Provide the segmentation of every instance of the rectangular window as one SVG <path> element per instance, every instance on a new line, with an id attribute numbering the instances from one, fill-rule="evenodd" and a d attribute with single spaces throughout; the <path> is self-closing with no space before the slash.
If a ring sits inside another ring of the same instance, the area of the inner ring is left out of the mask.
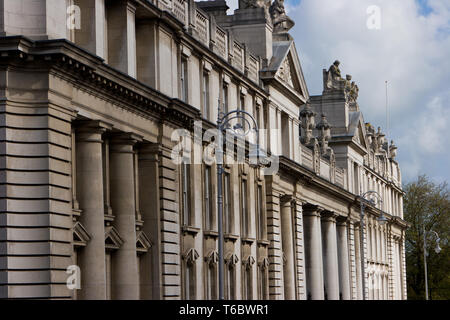
<path id="1" fill-rule="evenodd" d="M 243 282 L 242 280 L 243 290 L 242 299 L 245 300 L 251 300 L 252 298 L 252 269 L 245 266 L 244 265 L 243 276 Z"/>
<path id="2" fill-rule="evenodd" d="M 217 287 L 216 272 L 216 268 L 214 264 L 209 264 L 207 267 L 207 273 L 206 294 L 206 299 L 209 300 L 216 300 L 217 298 Z"/>
<path id="3" fill-rule="evenodd" d="M 241 95 L 240 96 L 240 101 L 239 110 L 245 111 L 245 96 Z M 242 118 L 239 120 L 242 126 L 244 126 L 244 122 Z"/>
<path id="4" fill-rule="evenodd" d="M 223 86 L 222 97 L 223 101 L 222 110 L 225 115 L 228 111 L 228 87 L 225 83 Z"/>
<path id="5" fill-rule="evenodd" d="M 187 103 L 188 97 L 187 92 L 188 94 L 188 75 L 187 68 L 188 66 L 187 59 L 183 57 L 181 58 L 180 77 L 181 99 L 181 100 Z"/>
<path id="6" fill-rule="evenodd" d="M 212 195 L 211 174 L 211 167 L 209 166 L 205 166 L 204 185 L 204 189 L 205 211 L 205 226 L 207 230 L 213 230 L 213 224 L 214 222 L 212 200 L 213 202 Z"/>
<path id="7" fill-rule="evenodd" d="M 248 235 L 249 219 L 248 215 L 247 196 L 247 180 L 243 179 L 242 181 L 241 192 L 241 204 L 242 224 L 242 236 L 247 237 Z"/>
<path id="8" fill-rule="evenodd" d="M 190 202 L 191 197 L 190 190 L 190 164 L 187 164 L 183 162 L 181 165 L 182 188 L 182 203 L 183 221 L 184 225 L 188 225 L 186 226 L 192 225 L 191 217 Z"/>
<path id="9" fill-rule="evenodd" d="M 263 266 L 259 266 L 259 278 L 260 278 L 258 282 L 258 298 L 261 300 L 268 300 L 267 291 L 267 287 L 268 281 L 267 276 L 268 278 L 267 269 L 267 268 Z"/>
<path id="10" fill-rule="evenodd" d="M 354 194 L 360 194 L 359 190 L 358 175 L 358 164 L 356 163 L 354 163 L 354 172 L 353 170 L 354 176 Z"/>
<path id="11" fill-rule="evenodd" d="M 109 251 L 108 250 L 105 254 L 106 280 L 106 298 L 107 300 L 111 300 L 112 298 L 111 291 L 112 281 L 111 262 L 111 252 Z"/>
<path id="12" fill-rule="evenodd" d="M 256 110 L 255 115 L 258 128 L 259 130 L 261 127 L 260 121 L 260 117 L 261 111 L 260 113 L 261 108 L 260 106 L 256 106 Z"/>
<path id="13" fill-rule="evenodd" d="M 289 116 L 285 113 L 283 112 L 281 116 L 281 126 L 282 143 L 281 147 L 282 155 L 288 157 L 290 157 L 290 143 L 289 139 L 290 135 L 289 126 Z"/>
<path id="14" fill-rule="evenodd" d="M 265 239 L 265 220 L 266 222 L 265 216 L 263 202 L 264 201 L 263 196 L 262 186 L 261 185 L 257 185 L 256 209 L 258 222 L 258 239 Z"/>
<path id="15" fill-rule="evenodd" d="M 232 233 L 232 221 L 231 200 L 231 191 L 230 174 L 226 172 L 224 174 L 224 192 L 223 201 L 224 223 L 224 229 L 225 233 Z"/>
<path id="16" fill-rule="evenodd" d="M 234 265 L 230 264 L 229 263 L 226 269 L 225 276 L 226 289 L 225 292 L 225 299 L 230 300 L 234 300 L 236 299 L 235 294 L 235 272 Z"/>
<path id="17" fill-rule="evenodd" d="M 195 269 L 193 263 L 187 262 L 185 265 L 184 286 L 184 299 L 186 300 L 190 300 L 195 299 Z"/>
<path id="18" fill-rule="evenodd" d="M 204 72 L 203 75 L 203 84 L 202 88 L 203 92 L 202 91 L 203 107 L 203 116 L 205 119 L 209 119 L 209 76 L 207 72 Z"/>

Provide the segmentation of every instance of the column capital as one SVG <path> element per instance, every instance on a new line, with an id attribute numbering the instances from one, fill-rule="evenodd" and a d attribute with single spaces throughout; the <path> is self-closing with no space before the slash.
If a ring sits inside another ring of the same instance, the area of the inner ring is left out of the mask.
<path id="1" fill-rule="evenodd" d="M 338 215 L 336 212 L 328 210 L 323 210 L 321 214 L 321 217 L 322 221 L 332 222 L 336 222 L 336 217 L 337 219 Z"/>
<path id="2" fill-rule="evenodd" d="M 307 203 L 303 204 L 303 215 L 308 216 L 315 216 L 319 217 L 321 216 L 321 212 L 324 211 L 324 208 L 317 205 L 305 202 Z"/>
<path id="3" fill-rule="evenodd" d="M 292 195 L 285 195 L 287 194 L 280 196 L 280 204 L 282 204 L 282 206 L 287 206 L 289 203 L 289 206 L 293 206 L 292 205 L 291 203 L 293 199 Z"/>
<path id="4" fill-rule="evenodd" d="M 128 133 L 123 132 L 119 133 L 112 133 L 110 137 L 110 149 L 112 153 L 132 153 L 133 151 L 133 146 L 137 143 L 141 141 L 143 137 L 139 135 L 132 133 Z"/>
<path id="5" fill-rule="evenodd" d="M 296 197 L 293 198 L 296 204 L 302 206 L 306 205 L 307 203 L 307 201 Z"/>
<path id="6" fill-rule="evenodd" d="M 71 123 L 75 130 L 75 136 L 77 141 L 92 142 L 102 142 L 102 135 L 107 131 L 112 129 L 112 124 L 99 120 L 78 120 Z"/>
<path id="7" fill-rule="evenodd" d="M 350 219 L 346 216 L 344 216 L 338 215 L 336 218 L 337 225 L 340 226 L 347 226 L 348 223 L 350 223 L 351 219 Z"/>
<path id="8" fill-rule="evenodd" d="M 155 143 L 144 142 L 139 144 L 139 156 L 141 160 L 158 161 L 161 155 L 162 151 L 162 149 L 159 144 Z"/>

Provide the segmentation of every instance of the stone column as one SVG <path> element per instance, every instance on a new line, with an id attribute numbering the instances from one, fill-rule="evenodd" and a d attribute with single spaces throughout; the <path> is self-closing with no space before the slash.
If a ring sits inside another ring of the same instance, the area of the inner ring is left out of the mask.
<path id="1" fill-rule="evenodd" d="M 82 275 L 82 282 L 79 294 L 79 299 L 97 299 L 102 300 L 106 299 L 106 282 L 105 249 L 104 211 L 103 188 L 102 147 L 102 134 L 111 127 L 106 124 L 99 121 L 84 122 L 76 129 L 76 146 L 77 182 L 78 200 L 82 213 L 80 217 L 80 221 L 89 233 L 91 238 L 87 246 L 81 250 L 80 256 Z"/>
<path id="2" fill-rule="evenodd" d="M 337 224 L 337 235 L 338 251 L 339 273 L 339 283 L 341 298 L 344 300 L 351 300 L 350 283 L 350 275 L 349 260 L 348 247 L 347 224 L 347 220 L 344 218 L 339 218 Z"/>
<path id="3" fill-rule="evenodd" d="M 347 229 L 348 231 L 348 242 L 349 246 L 348 248 L 349 260 L 350 276 L 350 280 L 351 300 L 357 300 L 357 281 L 356 266 L 357 262 L 356 258 L 355 239 L 356 235 L 354 226 L 355 222 L 351 219 L 348 219 Z"/>
<path id="4" fill-rule="evenodd" d="M 292 205 L 290 197 L 288 200 L 282 203 L 281 210 L 281 226 L 282 246 L 283 250 L 286 260 L 284 268 L 284 276 L 285 300 L 294 300 L 296 297 L 295 292 L 296 294 L 295 287 L 296 285 L 294 268 L 294 240 L 292 230 Z"/>
<path id="5" fill-rule="evenodd" d="M 326 211 L 322 213 L 322 230 L 323 248 L 324 272 L 325 288 L 328 300 L 339 300 L 339 278 L 337 245 L 336 226 L 336 215 L 334 212 Z"/>
<path id="6" fill-rule="evenodd" d="M 303 206 L 303 212 L 305 240 L 305 263 L 306 267 L 307 293 L 308 299 L 317 300 L 324 300 L 324 294 L 323 270 L 322 251 L 321 227 L 320 216 L 322 209 L 317 206 L 307 204 Z"/>
<path id="7" fill-rule="evenodd" d="M 355 251 L 355 259 L 356 269 L 357 295 L 357 299 L 362 301 L 363 297 L 362 280 L 361 259 L 361 229 L 359 224 L 355 224 L 354 227 L 355 233 L 354 231 Z"/>
<path id="8" fill-rule="evenodd" d="M 154 300 L 162 298 L 162 291 L 161 287 L 162 281 L 161 254 L 160 246 L 161 240 L 161 228 L 159 179 L 160 179 L 159 170 L 160 151 L 158 144 L 143 144 L 139 150 L 138 157 L 139 185 L 140 203 L 144 222 L 143 229 L 153 245 L 151 252 L 144 255 L 142 261 L 141 288 L 141 294 L 140 299 L 152 299 Z"/>
<path id="9" fill-rule="evenodd" d="M 113 299 L 139 299 L 139 283 L 138 268 L 136 246 L 136 221 L 135 198 L 134 171 L 134 160 L 133 145 L 141 138 L 132 134 L 120 134 L 112 137 L 110 149 L 111 187 L 111 204 L 115 218 L 114 225 L 124 242 L 115 254 L 113 258 L 112 289 L 112 295 Z"/>

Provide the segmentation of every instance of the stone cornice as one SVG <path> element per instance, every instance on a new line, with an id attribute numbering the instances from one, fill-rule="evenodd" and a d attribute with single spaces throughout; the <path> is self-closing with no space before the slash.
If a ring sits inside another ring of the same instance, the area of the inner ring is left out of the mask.
<path id="1" fill-rule="evenodd" d="M 353 202 L 355 198 L 353 194 L 339 186 L 319 176 L 313 171 L 292 160 L 287 158 L 284 156 L 279 156 L 280 164 L 280 171 L 287 173 L 298 180 L 306 180 L 310 184 L 315 186 L 319 188 L 326 189 L 334 195 L 343 200 L 349 203 Z"/>
<path id="2" fill-rule="evenodd" d="M 137 112 L 157 120 L 170 122 L 192 129 L 193 121 L 200 118 L 200 112 L 191 106 L 175 98 L 171 98 L 125 74 L 114 69 L 103 63 L 102 59 L 89 53 L 66 40 L 56 40 L 34 41 L 20 36 L 15 37 L 0 37 L 0 54 L 2 58 L 0 66 L 29 67 L 35 67 L 38 62 L 40 67 L 46 67 L 51 72 L 73 83 L 73 85 L 84 89 L 106 100 L 110 100 L 124 108 L 136 113 Z"/>
<path id="3" fill-rule="evenodd" d="M 280 162 L 279 168 L 281 172 L 287 173 L 291 176 L 299 180 L 305 180 L 312 186 L 326 190 L 328 194 L 331 194 L 335 196 L 339 199 L 348 203 L 349 207 L 353 207 L 358 210 L 360 205 L 359 197 L 337 185 L 317 175 L 312 171 L 294 161 L 283 156 L 279 156 Z M 385 212 L 383 212 L 390 222 L 398 225 L 403 228 L 407 228 L 411 225 L 404 220 L 398 217 L 395 217 Z M 369 212 L 376 216 L 380 216 L 382 212 L 380 209 L 369 206 L 365 206 L 366 213 Z"/>

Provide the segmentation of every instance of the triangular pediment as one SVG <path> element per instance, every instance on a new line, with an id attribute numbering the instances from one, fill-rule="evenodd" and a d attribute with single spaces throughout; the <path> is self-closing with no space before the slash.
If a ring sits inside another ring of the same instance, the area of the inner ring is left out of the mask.
<path id="1" fill-rule="evenodd" d="M 111 249 L 115 250 L 120 248 L 124 241 L 120 236 L 117 230 L 112 226 L 108 226 L 106 227 L 105 228 L 105 246 L 107 249 Z"/>
<path id="2" fill-rule="evenodd" d="M 136 248 L 138 252 L 146 252 L 151 248 L 152 244 L 151 240 L 150 240 L 144 232 L 144 231 L 140 230 L 142 231 L 138 231 L 136 235 Z"/>
<path id="3" fill-rule="evenodd" d="M 290 40 L 291 41 L 277 41 L 273 43 L 273 55 L 269 65 L 263 74 L 266 74 L 266 78 L 276 78 L 281 83 L 295 93 L 302 97 L 305 102 L 309 97 L 309 95 L 303 73 L 298 55 L 296 50 L 294 41 Z"/>
<path id="4" fill-rule="evenodd" d="M 82 246 L 86 246 L 89 241 L 91 238 L 90 234 L 87 231 L 82 224 L 81 224 L 78 220 L 73 227 L 73 237 L 74 245 Z"/>
<path id="5" fill-rule="evenodd" d="M 355 133 L 353 139 L 360 145 L 365 148 L 367 148 L 366 141 L 366 136 L 364 127 L 362 123 L 361 118 L 360 120 Z"/>
<path id="6" fill-rule="evenodd" d="M 193 263 L 198 259 L 199 255 L 195 248 L 191 248 L 187 250 L 182 257 L 187 263 Z"/>
<path id="7" fill-rule="evenodd" d="M 290 54 L 288 54 L 281 64 L 277 72 L 277 77 L 287 84 L 293 88 L 298 87 L 297 82 L 298 84 L 298 79 L 296 79 L 296 75 L 293 72 L 292 67 L 292 63 L 291 59 Z"/>
<path id="8" fill-rule="evenodd" d="M 226 264 L 231 265 L 236 265 L 238 263 L 239 259 L 237 255 L 233 253 L 229 253 L 225 258 L 225 260 L 224 258 Z"/>
<path id="9" fill-rule="evenodd" d="M 219 256 L 217 251 L 215 250 L 213 250 L 209 252 L 205 258 L 205 261 L 209 264 L 214 264 L 218 263 L 219 259 Z"/>

